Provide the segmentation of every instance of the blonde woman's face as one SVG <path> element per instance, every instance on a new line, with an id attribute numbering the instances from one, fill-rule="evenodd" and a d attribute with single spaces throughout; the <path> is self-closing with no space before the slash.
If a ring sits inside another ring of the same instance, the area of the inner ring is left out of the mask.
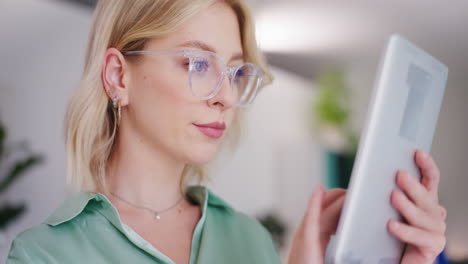
<path id="1" fill-rule="evenodd" d="M 189 164 L 203 164 L 213 159 L 221 142 L 230 128 L 236 111 L 235 99 L 229 83 L 229 78 L 225 77 L 221 85 L 221 89 L 217 95 L 207 100 L 202 100 L 194 96 L 189 88 L 187 64 L 189 59 L 177 60 L 177 56 L 154 55 L 143 55 L 137 63 L 131 64 L 131 78 L 128 96 L 128 116 L 127 120 L 139 135 L 140 139 L 160 150 L 167 152 L 174 158 Z M 240 31 L 237 18 L 234 12 L 227 4 L 217 3 L 212 6 L 187 22 L 177 31 L 160 38 L 149 41 L 145 46 L 144 50 L 160 50 L 176 48 L 184 44 L 190 48 L 204 49 L 204 46 L 191 46 L 194 42 L 209 46 L 220 56 L 228 66 L 234 66 L 242 63 L 242 46 L 240 36 Z M 209 129 L 200 129 L 197 125 L 213 122 L 224 123 L 226 128 L 220 138 L 207 135 Z"/>

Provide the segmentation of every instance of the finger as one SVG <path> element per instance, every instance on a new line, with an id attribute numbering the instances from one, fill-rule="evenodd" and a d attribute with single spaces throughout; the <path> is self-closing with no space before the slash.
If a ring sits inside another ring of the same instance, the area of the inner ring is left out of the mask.
<path id="1" fill-rule="evenodd" d="M 436 256 L 444 249 L 446 242 L 445 236 L 444 235 L 432 233 L 409 225 L 396 220 L 389 220 L 387 227 L 390 233 L 397 237 L 400 241 L 411 244 L 420 249 L 420 251 L 428 252 L 432 252 Z"/>
<path id="2" fill-rule="evenodd" d="M 416 204 L 416 206 L 429 213 L 430 215 L 440 217 L 440 211 L 438 208 L 438 203 L 429 192 L 415 177 L 404 171 L 399 171 L 397 175 L 397 184 L 403 191 L 408 197 L 411 200 Z"/>
<path id="3" fill-rule="evenodd" d="M 318 185 L 311 197 L 303 220 L 303 226 L 306 237 L 307 237 L 313 241 L 318 241 L 319 228 L 321 213 L 321 206 L 324 194 L 322 185 Z"/>
<path id="4" fill-rule="evenodd" d="M 326 208 L 327 207 L 333 202 L 341 196 L 343 196 L 346 192 L 346 190 L 341 188 L 335 188 L 325 192 L 324 200 L 323 200 L 322 204 L 322 208 Z"/>
<path id="5" fill-rule="evenodd" d="M 444 220 L 440 217 L 433 217 L 426 212 L 417 207 L 413 202 L 408 199 L 404 193 L 400 190 L 393 191 L 391 196 L 392 204 L 400 213 L 408 223 L 412 226 L 420 228 L 424 230 L 440 234 L 444 234 L 446 230 L 446 224 Z"/>
<path id="6" fill-rule="evenodd" d="M 337 227 L 341 214 L 345 199 L 345 195 L 343 195 L 339 197 L 334 201 L 326 208 L 322 211 L 321 224 L 320 223 L 321 232 L 324 233 L 331 234 L 335 234 L 336 232 Z"/>
<path id="7" fill-rule="evenodd" d="M 447 216 L 447 211 L 445 207 L 439 205 L 440 214 L 443 220 L 445 221 Z"/>
<path id="8" fill-rule="evenodd" d="M 438 188 L 440 180 L 440 171 L 438 167 L 430 154 L 420 150 L 416 152 L 416 161 L 418 165 L 422 175 L 421 181 L 423 184 L 433 196 L 435 198 L 438 200 Z"/>

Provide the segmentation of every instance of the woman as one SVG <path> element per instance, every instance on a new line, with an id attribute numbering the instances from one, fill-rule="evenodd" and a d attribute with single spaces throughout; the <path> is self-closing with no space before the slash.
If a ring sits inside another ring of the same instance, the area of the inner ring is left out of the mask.
<path id="1" fill-rule="evenodd" d="M 66 200 L 44 223 L 20 233 L 12 244 L 7 263 L 281 263 L 269 234 L 256 220 L 237 211 L 203 185 L 188 185 L 192 179 L 200 183 L 206 178 L 204 167 L 228 141 L 235 148 L 244 108 L 252 103 L 259 90 L 272 80 L 265 62 L 256 46 L 252 18 L 241 1 L 191 0 L 102 0 L 97 4 L 81 83 L 71 100 L 66 115 L 66 140 L 69 168 L 69 182 L 78 187 L 78 192 Z M 444 247 L 445 211 L 438 203 L 437 196 L 439 173 L 435 163 L 419 151 L 416 160 L 424 176 L 420 184 L 403 172 L 396 179 L 404 192 L 398 191 L 392 197 L 393 203 L 410 224 L 389 222 L 389 231 L 408 244 L 402 263 L 431 263 Z M 323 263 L 324 251 L 330 236 L 335 232 L 345 192 L 339 189 L 325 191 L 320 187 L 312 195 L 301 225 L 296 231 L 288 263 Z"/>

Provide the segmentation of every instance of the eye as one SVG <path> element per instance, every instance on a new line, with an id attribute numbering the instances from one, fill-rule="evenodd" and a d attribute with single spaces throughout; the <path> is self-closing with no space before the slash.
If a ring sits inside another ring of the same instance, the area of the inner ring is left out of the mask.
<path id="1" fill-rule="evenodd" d="M 189 68 L 190 63 L 188 59 L 186 61 L 185 59 L 182 63 L 183 68 L 186 70 L 190 69 Z"/>
<path id="2" fill-rule="evenodd" d="M 194 61 L 192 66 L 192 70 L 198 73 L 206 72 L 208 70 L 209 66 L 209 62 L 206 60 L 198 60 Z"/>
<path id="3" fill-rule="evenodd" d="M 243 77 L 245 75 L 245 71 L 241 69 L 239 69 L 238 71 L 237 69 L 236 76 L 234 77 L 238 78 Z"/>

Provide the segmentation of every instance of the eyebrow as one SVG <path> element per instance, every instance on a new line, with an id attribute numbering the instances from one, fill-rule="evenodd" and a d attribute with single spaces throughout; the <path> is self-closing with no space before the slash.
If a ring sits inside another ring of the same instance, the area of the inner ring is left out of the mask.
<path id="1" fill-rule="evenodd" d="M 187 41 L 177 46 L 180 47 L 191 47 L 201 49 L 207 51 L 214 52 L 212 53 L 217 53 L 215 49 L 213 47 L 206 43 L 199 41 L 194 40 L 190 41 Z M 232 55 L 229 61 L 239 60 L 243 60 L 244 58 L 243 54 L 241 53 L 236 53 Z"/>

